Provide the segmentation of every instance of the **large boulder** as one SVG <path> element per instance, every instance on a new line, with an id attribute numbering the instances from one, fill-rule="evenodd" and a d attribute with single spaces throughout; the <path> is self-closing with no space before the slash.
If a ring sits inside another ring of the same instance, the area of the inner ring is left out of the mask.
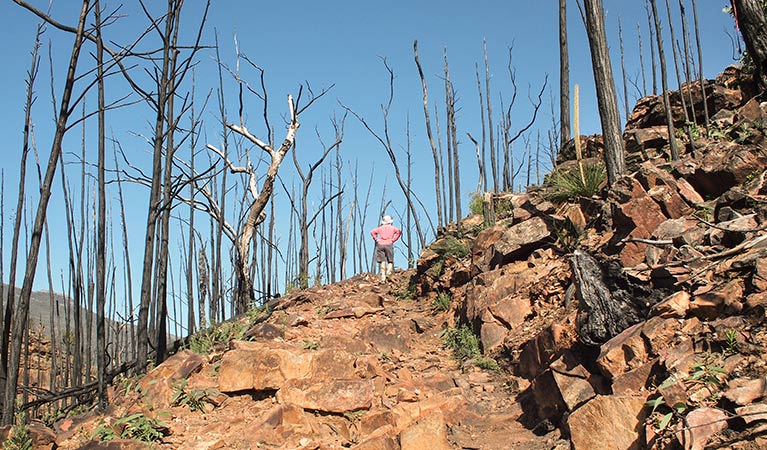
<path id="1" fill-rule="evenodd" d="M 280 403 L 297 405 L 304 409 L 324 412 L 341 414 L 366 409 L 370 409 L 375 391 L 373 380 L 320 378 L 289 379 L 276 394 L 277 399 Z"/>
<path id="2" fill-rule="evenodd" d="M 355 378 L 355 356 L 343 351 L 331 349 L 315 351 L 302 349 L 287 345 L 280 347 L 274 344 L 268 345 L 256 342 L 244 342 L 236 341 L 234 350 L 225 353 L 221 361 L 218 380 L 219 390 L 226 393 L 249 390 L 262 391 L 271 391 L 281 389 L 288 380 L 308 378 Z"/>
<path id="3" fill-rule="evenodd" d="M 630 450 L 639 450 L 645 448 L 641 432 L 643 423 L 646 397 L 640 396 L 597 396 L 568 416 L 567 426 L 570 431 L 573 450 L 613 449 Z"/>
<path id="4" fill-rule="evenodd" d="M 140 385 L 140 389 L 144 396 L 144 401 L 150 405 L 159 408 L 167 407 L 176 393 L 176 385 L 201 369 L 205 361 L 203 356 L 192 352 L 188 350 L 184 350 L 177 353 L 169 358 L 142 378 Z"/>
<path id="5" fill-rule="evenodd" d="M 476 239 L 472 248 L 472 275 L 495 269 L 512 262 L 526 259 L 532 252 L 552 240 L 552 231 L 549 224 L 541 217 L 534 217 L 506 229 L 497 226 L 484 231 Z"/>

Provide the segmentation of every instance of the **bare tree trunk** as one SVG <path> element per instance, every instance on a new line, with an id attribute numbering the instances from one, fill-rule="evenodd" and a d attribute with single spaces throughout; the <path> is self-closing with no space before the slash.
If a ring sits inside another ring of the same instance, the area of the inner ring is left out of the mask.
<path id="1" fill-rule="evenodd" d="M 559 0 L 559 35 L 560 57 L 560 96 L 559 100 L 560 104 L 560 149 L 570 138 L 571 134 L 570 111 L 569 107 L 570 103 L 569 70 L 569 58 L 567 32 L 567 17 L 566 0 Z"/>
<path id="2" fill-rule="evenodd" d="M 438 224 L 440 228 L 444 223 L 442 212 L 442 208 L 440 184 L 440 160 L 432 132 L 431 125 L 428 102 L 428 92 L 427 85 L 419 59 L 418 52 L 418 44 L 416 39 L 414 42 L 414 57 L 421 81 L 423 94 L 423 107 L 427 134 L 432 152 L 434 167 L 435 191 L 436 205 Z"/>
<path id="3" fill-rule="evenodd" d="M 767 18 L 765 14 L 764 2 L 760 0 L 731 0 L 734 7 L 734 11 L 737 24 L 747 48 L 748 53 L 753 62 L 755 71 L 754 75 L 754 79 L 758 86 L 763 90 L 767 89 L 767 32 Z"/>
<path id="4" fill-rule="evenodd" d="M 622 25 L 621 20 L 619 15 L 618 17 L 619 44 L 620 50 L 621 72 L 623 88 L 624 108 L 624 113 L 625 121 L 628 122 L 630 114 L 627 86 L 627 79 L 625 67 L 624 49 L 623 40 Z"/>
<path id="5" fill-rule="evenodd" d="M 624 147 L 620 127 L 620 116 L 618 108 L 604 24 L 604 13 L 601 0 L 585 0 L 584 4 L 587 32 L 589 40 L 597 96 L 605 146 L 605 158 L 608 176 L 608 182 L 611 186 L 625 173 Z"/>
<path id="6" fill-rule="evenodd" d="M 98 384 L 97 393 L 99 409 L 103 410 L 107 407 L 106 374 L 106 332 L 105 328 L 106 288 L 106 205 L 105 174 L 105 110 L 104 73 L 104 52 L 102 38 L 101 5 L 99 0 L 94 0 L 97 44 L 96 56 L 97 60 L 98 95 L 98 219 L 96 229 L 97 235 L 96 258 L 96 347 L 97 380 Z M 87 336 L 90 342 L 90 335 Z"/>
<path id="7" fill-rule="evenodd" d="M 667 125 L 671 152 L 671 158 L 675 161 L 679 159 L 679 151 L 675 136 L 667 78 L 667 73 L 663 48 L 659 16 L 657 10 L 656 0 L 650 0 L 650 4 L 652 9 L 655 26 L 655 32 L 657 40 L 658 56 L 660 64 L 664 104 L 666 112 Z"/>
<path id="8" fill-rule="evenodd" d="M 37 29 L 32 54 L 32 60 L 28 74 L 26 96 L 24 109 L 25 111 L 23 140 L 20 163 L 19 186 L 11 244 L 8 291 L 5 305 L 0 352 L 0 387 L 4 387 L 7 379 L 10 338 L 10 333 L 13 326 L 13 316 L 16 294 L 16 271 L 19 249 L 21 222 L 24 212 L 24 203 L 27 159 L 32 138 L 31 117 L 31 111 L 34 99 L 34 86 L 39 68 L 39 58 L 38 53 L 40 45 L 40 36 L 42 32 L 42 24 Z M 0 286 L 4 278 L 0 275 Z"/>
<path id="9" fill-rule="evenodd" d="M 705 81 L 703 75 L 703 68 L 702 51 L 700 39 L 700 31 L 698 23 L 697 4 L 697 0 L 692 0 L 696 43 L 698 58 L 699 79 L 702 101 L 704 107 L 705 125 L 707 135 L 708 135 L 709 123 L 709 112 L 707 102 L 707 96 L 705 86 Z"/>
<path id="10" fill-rule="evenodd" d="M 447 223 L 453 222 L 456 216 L 455 211 L 455 198 L 454 183 L 458 181 L 449 175 L 453 167 L 453 158 L 454 152 L 453 147 L 455 143 L 452 138 L 453 136 L 451 125 L 451 109 L 450 104 L 451 92 L 451 88 L 449 80 L 449 70 L 447 60 L 447 48 L 445 47 L 443 52 L 445 81 L 445 87 L 446 131 L 446 141 L 447 170 L 448 174 L 447 178 L 448 186 L 448 210 Z"/>
<path id="11" fill-rule="evenodd" d="M 652 94 L 657 96 L 657 79 L 656 58 L 655 51 L 656 51 L 655 28 L 653 25 L 652 17 L 650 9 L 649 0 L 645 0 L 645 7 L 648 24 L 650 44 L 651 58 L 652 89 Z"/>
<path id="12" fill-rule="evenodd" d="M 125 208 L 125 203 L 122 186 L 121 174 L 117 158 L 116 151 L 114 155 L 116 182 L 118 190 L 121 218 L 121 222 L 123 242 L 123 255 L 125 267 L 125 276 L 126 294 L 125 296 L 127 313 L 125 319 L 128 323 L 130 340 L 128 348 L 131 349 L 131 356 L 136 348 L 136 326 L 134 314 L 133 295 L 133 287 L 130 256 L 129 251 L 129 242 L 126 217 Z"/>
<path id="13" fill-rule="evenodd" d="M 639 58 L 640 64 L 640 68 L 642 80 L 642 96 L 647 96 L 647 84 L 644 59 L 641 33 L 641 29 L 639 23 L 637 23 L 637 37 Z"/>
<path id="14" fill-rule="evenodd" d="M 195 210 L 194 205 L 196 189 L 194 183 L 190 183 L 189 224 L 188 243 L 186 269 L 187 309 L 188 335 L 194 334 L 196 330 L 195 315 L 195 311 L 193 270 L 195 258 Z M 191 131 L 190 149 L 190 169 L 192 174 L 194 174 L 196 146 L 197 142 L 196 126 L 194 109 L 192 109 Z"/>
<path id="15" fill-rule="evenodd" d="M 445 70 L 445 78 L 447 94 L 448 98 L 447 103 L 448 110 L 447 117 L 448 131 L 450 135 L 449 140 L 452 144 L 452 160 L 453 164 L 452 171 L 452 175 L 454 179 L 455 189 L 454 193 L 455 197 L 454 201 L 456 214 L 455 218 L 459 223 L 462 219 L 461 191 L 460 186 L 460 168 L 458 148 L 457 130 L 455 114 L 455 107 L 456 101 L 454 89 L 450 80 L 450 76 L 446 49 L 444 56 Z"/>
<path id="16" fill-rule="evenodd" d="M 161 210 L 162 160 L 166 129 L 166 111 L 169 94 L 168 80 L 170 76 L 170 62 L 172 49 L 170 40 L 177 11 L 174 6 L 175 0 L 168 0 L 167 14 L 164 20 L 165 26 L 163 33 L 164 43 L 160 60 L 160 72 L 157 76 L 156 113 L 153 140 L 153 160 L 150 192 L 144 243 L 144 251 L 141 289 L 137 331 L 137 349 L 136 368 L 137 372 L 142 373 L 146 371 L 149 357 L 149 310 L 152 293 L 152 279 L 155 256 L 155 241 L 158 221 Z"/>
<path id="17" fill-rule="evenodd" d="M 56 130 L 43 185 L 41 186 L 40 199 L 31 236 L 30 249 L 18 306 L 16 310 L 18 319 L 14 321 L 12 333 L 13 337 L 4 396 L 2 424 L 7 425 L 13 424 L 16 392 L 22 343 L 21 338 L 26 325 L 26 320 L 37 264 L 42 231 L 46 216 L 48 203 L 50 198 L 53 179 L 61 152 L 61 146 L 66 129 L 70 111 L 70 103 L 75 77 L 76 69 L 83 41 L 83 32 L 86 16 L 89 6 L 89 0 L 84 0 L 82 5 L 72 52 L 70 59 L 59 112 L 56 123 Z"/>
<path id="18" fill-rule="evenodd" d="M 685 123 L 691 122 L 687 107 L 687 102 L 684 95 L 679 58 L 679 53 L 675 44 L 678 43 L 675 34 L 669 0 L 665 0 L 665 4 L 667 12 L 667 16 L 669 23 L 669 27 L 673 59 L 676 78 L 681 100 Z M 685 125 L 685 127 L 689 130 L 689 125 Z"/>
<path id="19" fill-rule="evenodd" d="M 485 85 L 487 105 L 487 114 L 490 152 L 491 158 L 491 168 L 493 179 L 493 192 L 498 193 L 499 191 L 499 184 L 498 171 L 496 157 L 496 147 L 494 139 L 494 133 L 492 109 L 491 105 L 492 103 L 490 93 L 490 72 L 486 41 L 483 38 L 483 50 L 485 66 Z"/>
<path id="20" fill-rule="evenodd" d="M 692 73 L 690 61 L 691 56 L 691 52 L 689 38 L 689 32 L 687 26 L 687 21 L 684 6 L 682 0 L 679 0 L 678 4 L 679 4 L 683 38 L 684 50 L 684 54 L 685 80 L 687 87 L 688 98 L 690 106 L 691 116 L 690 120 L 693 125 L 697 126 L 697 116 L 692 91 Z M 680 94 L 684 96 L 684 90 L 680 87 Z"/>

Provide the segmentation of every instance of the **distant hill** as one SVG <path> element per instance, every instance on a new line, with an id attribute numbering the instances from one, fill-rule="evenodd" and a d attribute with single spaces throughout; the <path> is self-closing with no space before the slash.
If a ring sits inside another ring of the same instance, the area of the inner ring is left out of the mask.
<path id="1" fill-rule="evenodd" d="M 58 336 L 67 326 L 67 311 L 70 315 L 69 328 L 74 328 L 72 312 L 68 309 L 72 307 L 73 300 L 59 293 L 47 291 L 34 291 L 30 299 L 29 325 L 33 330 L 41 329 L 46 337 L 51 338 L 51 316 L 54 316 Z M 89 319 L 92 325 L 90 337 L 92 343 L 96 342 L 95 312 L 91 311 L 84 307 L 80 307 L 81 327 L 81 336 L 85 335 Z M 118 329 L 123 336 L 128 332 L 127 323 L 108 320 L 107 325 L 108 333 L 114 336 Z M 7 284 L 3 284 L 2 313 L 4 314 L 7 295 L 9 288 Z M 18 298 L 19 289 L 16 288 Z M 124 342 L 123 337 L 119 340 Z"/>

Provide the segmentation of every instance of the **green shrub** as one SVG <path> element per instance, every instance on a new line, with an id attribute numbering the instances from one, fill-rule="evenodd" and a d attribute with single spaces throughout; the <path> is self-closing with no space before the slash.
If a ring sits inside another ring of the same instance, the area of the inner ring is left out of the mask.
<path id="1" fill-rule="evenodd" d="M 408 277 L 406 280 L 402 281 L 396 286 L 392 290 L 392 294 L 394 298 L 400 301 L 405 300 L 414 300 L 417 294 L 415 282 L 412 277 Z"/>
<path id="2" fill-rule="evenodd" d="M 188 407 L 192 411 L 199 411 L 205 413 L 208 408 L 208 405 L 213 405 L 211 397 L 218 394 L 218 391 L 211 389 L 201 389 L 195 388 L 191 389 L 187 389 L 187 380 L 183 379 L 173 384 L 173 386 L 175 393 L 171 401 L 171 405 Z"/>
<path id="3" fill-rule="evenodd" d="M 480 192 L 473 192 L 469 194 L 470 196 L 470 200 L 469 207 L 472 214 L 482 215 L 484 210 L 483 203 L 483 198 L 484 194 Z"/>
<path id="4" fill-rule="evenodd" d="M 548 191 L 546 197 L 553 202 L 560 203 L 582 197 L 590 197 L 597 193 L 601 185 L 607 178 L 606 168 L 602 163 L 595 164 L 584 164 L 583 167 L 585 182 L 581 177 L 580 171 L 577 167 L 567 171 L 561 170 L 556 170 L 551 173 L 547 179 L 546 184 Z"/>
<path id="5" fill-rule="evenodd" d="M 447 348 L 452 350 L 454 358 L 461 362 L 480 356 L 480 352 L 479 339 L 470 328 L 464 325 L 458 328 L 450 328 L 442 332 L 443 345 Z"/>
<path id="6" fill-rule="evenodd" d="M 476 366 L 482 369 L 492 371 L 499 371 L 500 367 L 498 363 L 493 359 L 488 357 L 480 356 L 476 356 L 472 362 Z"/>
<path id="7" fill-rule="evenodd" d="M 140 413 L 136 413 L 117 420 L 114 424 L 115 427 L 122 426 L 123 430 L 119 436 L 124 439 L 135 439 L 144 442 L 155 442 L 161 440 L 167 432 L 168 426 L 162 421 L 158 419 L 148 417 Z"/>
<path id="8" fill-rule="evenodd" d="M 111 441 L 119 438 L 118 434 L 103 419 L 99 420 L 97 427 L 93 431 L 91 437 L 99 441 L 104 442 Z"/>
<path id="9" fill-rule="evenodd" d="M 449 308 L 452 301 L 452 298 L 450 294 L 446 292 L 439 292 L 436 297 L 432 303 L 432 308 L 439 311 L 447 311 Z"/>
<path id="10" fill-rule="evenodd" d="M 453 236 L 447 236 L 447 237 L 437 242 L 431 246 L 431 249 L 444 258 L 449 256 L 453 256 L 459 259 L 462 259 L 470 254 L 470 249 L 467 244 L 464 243 L 460 240 Z"/>
<path id="11" fill-rule="evenodd" d="M 210 327 L 192 336 L 189 341 L 187 348 L 195 353 L 202 354 L 206 354 L 210 352 L 212 348 L 220 344 L 225 344 L 232 340 L 239 339 L 243 337 L 246 330 L 246 324 L 237 321 L 226 322 L 214 327 Z"/>
<path id="12" fill-rule="evenodd" d="M 8 439 L 5 440 L 2 445 L 3 450 L 33 450 L 33 444 L 29 429 L 26 423 L 27 417 L 25 413 L 17 413 L 16 421 L 11 430 Z"/>

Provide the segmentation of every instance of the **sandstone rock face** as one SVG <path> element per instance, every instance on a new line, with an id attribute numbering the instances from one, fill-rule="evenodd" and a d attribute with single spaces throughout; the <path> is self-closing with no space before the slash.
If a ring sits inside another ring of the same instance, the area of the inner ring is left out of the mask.
<path id="1" fill-rule="evenodd" d="M 326 350 L 314 351 L 291 347 L 279 348 L 256 342 L 239 342 L 235 349 L 226 353 L 221 362 L 218 380 L 219 390 L 226 393 L 247 390 L 261 391 L 266 390 L 278 390 L 289 380 L 308 378 L 328 379 L 332 377 L 345 378 L 354 378 L 356 357 L 346 352 L 334 350 Z"/>
<path id="2" fill-rule="evenodd" d="M 132 440 L 120 439 L 106 442 L 91 441 L 80 447 L 80 450 L 148 450 L 152 448 L 151 444 L 145 443 L 140 441 Z"/>
<path id="3" fill-rule="evenodd" d="M 637 179 L 629 179 L 621 184 L 611 193 L 614 197 L 613 215 L 617 234 L 631 238 L 647 239 L 651 237 L 655 231 L 667 218 L 658 204 L 646 191 Z M 628 242 L 623 247 L 620 254 L 621 263 L 628 267 L 634 266 L 644 261 L 645 244 L 632 242 Z"/>
<path id="4" fill-rule="evenodd" d="M 728 385 L 728 389 L 724 395 L 728 400 L 739 406 L 747 405 L 758 399 L 763 398 L 767 395 L 767 379 L 763 378 L 753 379 L 744 379 L 742 378 L 731 381 Z"/>
<path id="5" fill-rule="evenodd" d="M 172 356 L 162 364 L 150 372 L 141 380 L 140 389 L 144 393 L 145 401 L 160 408 L 167 407 L 175 394 L 174 389 L 174 384 L 182 380 L 185 380 L 193 373 L 201 368 L 204 362 L 203 357 L 188 350 L 184 350 Z"/>
<path id="6" fill-rule="evenodd" d="M 685 430 L 677 432 L 677 438 L 684 446 L 688 450 L 703 450 L 706 446 L 708 439 L 714 434 L 727 428 L 727 416 L 725 412 L 719 409 L 709 408 L 699 408 L 692 411 L 686 415 L 686 419 Z"/>
<path id="7" fill-rule="evenodd" d="M 540 217 L 534 217 L 502 231 L 496 227 L 482 233 L 475 243 L 472 249 L 472 261 L 474 274 L 491 270 L 514 261 L 524 259 L 534 250 L 550 239 L 552 234 L 548 224 Z"/>
<path id="8" fill-rule="evenodd" d="M 639 450 L 645 447 L 640 431 L 642 427 L 644 405 L 646 400 L 644 397 L 625 396 L 597 396 L 569 416 L 568 425 L 574 450 L 615 449 Z"/>
<path id="9" fill-rule="evenodd" d="M 303 378 L 301 379 L 291 379 L 286 382 L 277 393 L 277 400 L 284 403 L 297 405 L 304 409 L 334 413 L 344 413 L 371 408 L 374 391 L 374 386 L 372 380 L 361 380 L 314 378 Z"/>
<path id="10" fill-rule="evenodd" d="M 453 448 L 449 443 L 447 439 L 447 433 L 444 419 L 440 413 L 429 415 L 402 431 L 399 438 L 401 450 L 421 450 L 427 448 L 437 450 L 449 450 Z"/>

